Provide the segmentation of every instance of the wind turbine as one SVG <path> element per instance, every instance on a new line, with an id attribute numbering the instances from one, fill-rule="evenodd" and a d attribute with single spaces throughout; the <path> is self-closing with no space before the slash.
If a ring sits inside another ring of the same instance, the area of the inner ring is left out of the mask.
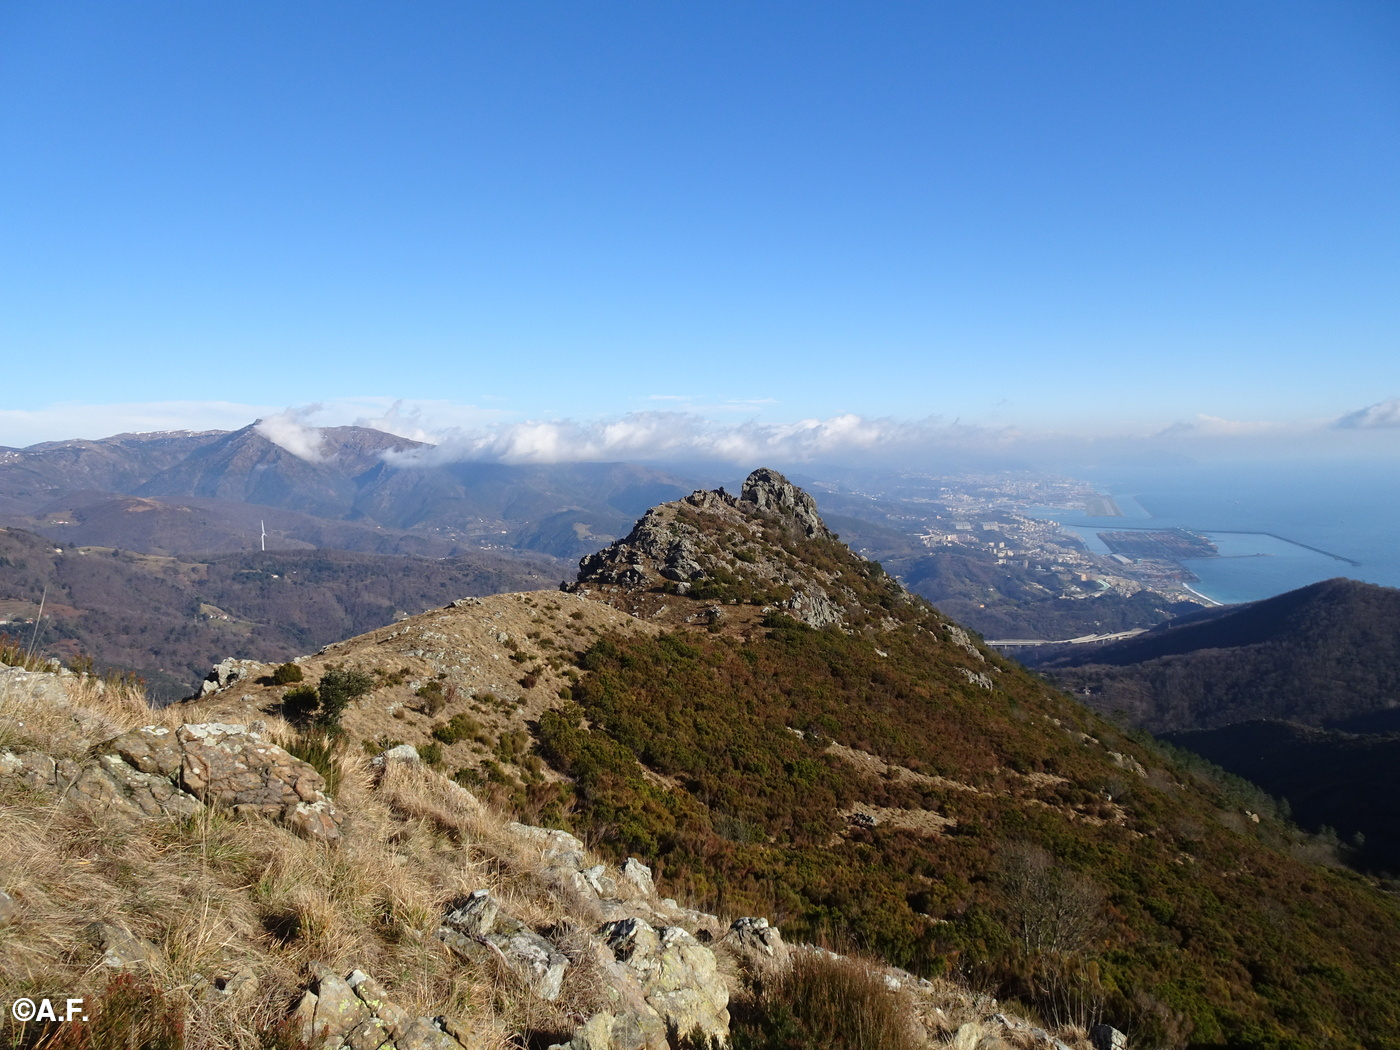
<path id="1" fill-rule="evenodd" d="M 261 549 L 264 553 L 266 549 L 266 535 L 265 522 L 260 519 L 261 535 Z"/>

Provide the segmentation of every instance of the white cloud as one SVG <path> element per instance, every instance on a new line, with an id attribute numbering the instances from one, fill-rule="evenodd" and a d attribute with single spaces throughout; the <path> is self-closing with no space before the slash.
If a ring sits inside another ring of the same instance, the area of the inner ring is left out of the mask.
<path id="1" fill-rule="evenodd" d="M 270 441 L 303 460 L 314 463 L 322 462 L 324 458 L 323 445 L 324 437 L 318 428 L 306 424 L 305 419 L 323 410 L 321 403 L 295 408 L 288 408 L 283 412 L 258 420 L 254 430 Z"/>
<path id="2" fill-rule="evenodd" d="M 1400 398 L 1391 398 L 1345 415 L 1336 421 L 1335 426 L 1342 429 L 1363 429 L 1400 428 Z"/>
<path id="3" fill-rule="evenodd" d="M 721 424 L 689 412 L 637 412 L 612 420 L 586 422 L 559 420 L 504 423 L 472 431 L 459 430 L 445 435 L 435 449 L 391 454 L 386 458 L 396 464 L 435 464 L 459 461 L 485 461 L 521 464 L 590 461 L 706 459 L 740 463 L 763 461 L 788 462 L 913 453 L 932 447 L 1001 446 L 1017 438 L 1017 432 L 942 425 L 933 420 L 906 422 L 889 419 L 869 419 L 853 414 L 783 423 Z"/>

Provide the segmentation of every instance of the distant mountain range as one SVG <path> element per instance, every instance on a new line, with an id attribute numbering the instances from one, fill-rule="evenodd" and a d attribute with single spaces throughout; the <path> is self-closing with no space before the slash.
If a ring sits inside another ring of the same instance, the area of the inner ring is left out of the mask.
<path id="1" fill-rule="evenodd" d="M 1098 647 L 1078 646 L 1029 660 L 1054 676 L 1088 705 L 1105 714 L 1121 713 L 1131 724 L 1157 731 L 1215 728 L 1257 718 L 1287 719 L 1316 726 L 1400 708 L 1400 590 L 1336 578 L 1258 602 L 1201 611 L 1168 622 L 1136 637 Z"/>
<path id="2" fill-rule="evenodd" d="M 331 427 L 314 431 L 320 443 L 315 456 L 297 455 L 266 437 L 255 423 L 236 431 L 179 432 L 45 443 L 22 449 L 0 448 L 0 520 L 72 544 L 116 546 L 151 553 L 225 552 L 258 548 L 263 520 L 267 523 L 269 549 L 303 549 L 328 546 L 357 551 L 447 556 L 482 547 L 520 549 L 574 560 L 626 531 L 635 516 L 652 504 L 690 492 L 695 485 L 653 468 L 623 464 L 568 464 L 541 466 L 435 462 L 429 458 L 397 464 L 387 457 L 431 448 L 421 443 L 364 427 Z"/>
<path id="3" fill-rule="evenodd" d="M 1096 648 L 1079 646 L 1050 655 L 1038 665 L 1094 710 L 1148 729 L 1287 800 L 1297 822 L 1313 830 L 1331 826 L 1352 848 L 1358 864 L 1400 874 L 1400 590 L 1335 578 L 1248 605 L 1209 610 L 1171 621 L 1137 637 Z"/>

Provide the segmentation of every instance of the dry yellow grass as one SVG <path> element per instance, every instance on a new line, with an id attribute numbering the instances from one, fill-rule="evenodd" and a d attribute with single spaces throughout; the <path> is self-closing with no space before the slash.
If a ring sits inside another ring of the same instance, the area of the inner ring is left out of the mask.
<path id="1" fill-rule="evenodd" d="M 96 996 L 108 977 L 83 937 L 92 921 L 113 921 L 158 947 L 153 978 L 178 999 L 190 1018 L 189 1047 L 259 1047 L 259 1031 L 285 1016 L 307 983 L 310 965 L 318 961 L 343 972 L 357 966 L 381 979 L 397 1002 L 414 1015 L 447 1014 L 472 1023 L 483 1047 L 504 1046 L 511 1035 L 526 1029 L 564 1034 L 601 1003 L 584 938 L 570 936 L 597 914 L 551 885 L 542 873 L 540 851 L 506 831 L 507 820 L 449 780 L 423 767 L 398 764 L 373 772 L 364 756 L 344 754 L 337 805 L 348 814 L 344 841 L 336 847 L 300 839 L 279 826 L 207 810 L 188 820 L 105 821 L 45 794 L 10 784 L 0 791 L 0 887 L 21 903 L 21 917 L 0 929 L 0 999 L 17 995 Z M 523 993 L 517 977 L 494 963 L 464 964 L 432 937 L 439 920 L 453 902 L 480 887 L 492 890 L 506 911 L 539 928 L 551 927 L 573 961 L 559 1002 L 549 1004 Z M 135 726 L 179 720 L 179 711 L 152 711 L 134 692 L 99 689 L 72 679 L 73 704 L 0 709 L 0 724 L 22 723 L 23 745 L 77 756 L 90 744 Z M 209 988 L 246 967 L 259 977 L 257 992 L 234 1003 Z M 269 732 L 287 739 L 291 728 L 274 725 Z"/>

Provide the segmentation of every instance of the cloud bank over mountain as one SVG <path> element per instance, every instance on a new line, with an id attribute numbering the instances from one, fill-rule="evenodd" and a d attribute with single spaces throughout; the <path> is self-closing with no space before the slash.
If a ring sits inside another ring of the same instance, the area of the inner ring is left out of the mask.
<path id="1" fill-rule="evenodd" d="M 254 427 L 255 431 L 294 455 L 309 462 L 318 463 L 324 459 L 323 445 L 324 439 L 319 429 L 307 423 L 306 419 L 322 410 L 322 404 L 313 404 L 299 408 L 288 408 L 283 412 L 258 420 Z"/>
<path id="2" fill-rule="evenodd" d="M 1057 430 L 969 422 L 932 415 L 914 420 L 846 413 L 787 420 L 764 418 L 782 409 L 755 405 L 747 419 L 684 407 L 637 411 L 609 418 L 521 418 L 507 409 L 442 400 L 409 402 L 383 397 L 337 399 L 281 409 L 221 402 L 177 402 L 102 406 L 56 405 L 37 413 L 0 409 L 0 446 L 24 447 L 37 441 L 103 437 L 133 431 L 236 429 L 255 419 L 258 433 L 310 463 L 324 460 L 321 427 L 354 423 L 429 444 L 432 448 L 386 454 L 396 466 L 476 462 L 515 464 L 621 461 L 803 464 L 807 463 L 931 467 L 939 465 L 1008 463 L 1049 466 L 1145 455 L 1210 458 L 1355 457 L 1394 456 L 1400 428 L 1400 397 L 1336 416 L 1301 420 L 1239 420 L 1204 414 L 1163 426 L 1145 421 L 1140 428 Z"/>

